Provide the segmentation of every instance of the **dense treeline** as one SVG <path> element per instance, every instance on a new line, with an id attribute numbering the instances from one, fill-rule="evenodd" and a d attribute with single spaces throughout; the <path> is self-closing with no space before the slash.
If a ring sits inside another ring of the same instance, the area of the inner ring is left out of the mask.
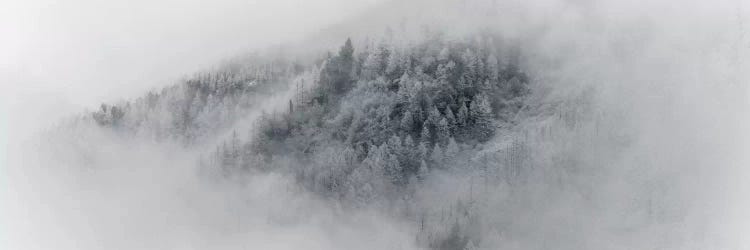
<path id="1" fill-rule="evenodd" d="M 376 44 L 366 44 L 360 51 L 354 48 L 351 40 L 347 40 L 338 53 L 323 62 L 316 86 L 299 91 L 294 99 L 289 101 L 288 113 L 265 115 L 258 123 L 257 131 L 244 143 L 236 134 L 213 153 L 212 162 L 230 173 L 241 168 L 282 169 L 290 171 L 308 188 L 322 194 L 367 204 L 378 196 L 393 197 L 403 196 L 406 186 L 421 179 L 432 169 L 447 169 L 466 159 L 464 151 L 490 139 L 498 127 L 513 123 L 513 117 L 522 106 L 524 97 L 529 93 L 528 78 L 514 63 L 518 60 L 510 55 L 499 55 L 497 51 L 509 51 L 496 46 L 491 37 L 480 37 L 473 41 L 447 41 L 437 38 L 415 45 L 402 46 L 382 41 Z"/>
<path id="2" fill-rule="evenodd" d="M 493 137 L 499 127 L 512 127 L 517 113 L 521 110 L 530 91 L 529 78 L 518 66 L 518 52 L 494 41 L 492 36 L 481 36 L 469 41 L 447 41 L 437 37 L 417 44 L 407 45 L 384 41 L 376 43 L 365 42 L 360 49 L 355 48 L 351 40 L 347 40 L 337 53 L 323 61 L 312 86 L 299 87 L 286 112 L 264 115 L 246 140 L 235 133 L 212 153 L 208 165 L 229 175 L 250 169 L 285 172 L 294 176 L 301 185 L 318 194 L 355 207 L 378 206 L 416 220 L 420 225 L 419 242 L 435 249 L 472 249 L 477 239 L 470 239 L 466 233 L 477 228 L 479 224 L 470 199 L 460 200 L 438 214 L 433 209 L 412 209 L 421 205 L 412 198 L 433 171 L 477 171 L 471 168 L 484 168 L 485 175 L 489 175 L 488 159 L 480 163 L 473 161 L 482 145 Z M 515 143 L 500 152 L 510 166 L 505 178 L 518 175 L 523 155 L 523 145 Z"/>
<path id="3" fill-rule="evenodd" d="M 93 112 L 91 116 L 97 124 L 113 128 L 120 132 L 141 134 L 160 140 L 173 140 L 187 145 L 192 144 L 201 139 L 214 135 L 229 127 L 251 109 L 257 107 L 261 96 L 281 90 L 290 79 L 297 77 L 303 70 L 300 65 L 279 59 L 270 60 L 258 58 L 249 63 L 237 63 L 229 64 L 216 70 L 198 74 L 182 81 L 178 84 L 165 88 L 158 92 L 152 91 L 132 102 L 126 102 L 114 105 L 102 104 L 99 110 Z"/>
<path id="4" fill-rule="evenodd" d="M 338 51 L 312 63 L 303 64 L 290 60 L 250 60 L 189 78 L 158 93 L 150 93 L 136 101 L 115 105 L 104 105 L 91 116 L 96 123 L 123 133 L 143 134 L 161 140 L 173 140 L 187 145 L 200 144 L 203 139 L 230 134 L 213 151 L 201 160 L 201 165 L 230 176 L 249 171 L 276 171 L 292 175 L 301 186 L 319 195 L 353 207 L 379 207 L 414 220 L 420 227 L 417 241 L 434 249 L 470 249 L 480 242 L 467 233 L 479 227 L 476 207 L 471 198 L 460 198 L 447 208 L 427 208 L 413 197 L 424 188 L 423 183 L 436 171 L 477 172 L 481 167 L 486 181 L 498 167 L 489 168 L 491 160 L 476 161 L 482 147 L 500 131 L 507 131 L 514 126 L 530 92 L 529 77 L 519 67 L 519 51 L 491 35 L 481 35 L 469 40 L 448 40 L 435 35 L 416 43 L 405 43 L 389 39 L 376 42 L 366 40 L 356 44 L 348 39 Z M 282 112 L 263 113 L 253 126 L 237 126 L 236 122 L 269 99 L 263 97 L 288 89 L 295 91 Z M 494 154 L 493 159 L 503 161 L 509 173 L 493 173 L 494 179 L 516 178 L 525 158 L 523 144 L 513 143 Z"/>

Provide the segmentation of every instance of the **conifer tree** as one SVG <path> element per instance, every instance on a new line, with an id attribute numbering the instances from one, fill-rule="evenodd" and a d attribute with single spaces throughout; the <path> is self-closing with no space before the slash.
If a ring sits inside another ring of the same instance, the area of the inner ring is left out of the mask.
<path id="1" fill-rule="evenodd" d="M 403 147 L 410 149 L 408 150 L 413 150 L 413 149 L 415 146 L 414 141 L 411 136 L 412 135 L 406 135 L 405 139 L 403 141 Z"/>
<path id="2" fill-rule="evenodd" d="M 431 107 L 429 110 L 428 117 L 428 121 L 432 124 L 438 125 L 437 124 L 442 118 L 440 113 L 438 109 L 433 105 L 431 105 Z"/>
<path id="3" fill-rule="evenodd" d="M 442 162 L 444 158 L 444 154 L 440 146 L 436 143 L 434 148 L 432 151 L 430 158 L 434 163 L 438 164 Z"/>
<path id="4" fill-rule="evenodd" d="M 403 151 L 402 147 L 402 142 L 400 137 L 396 135 L 392 135 L 387 141 L 387 145 L 389 153 L 395 154 L 399 154 Z"/>
<path id="5" fill-rule="evenodd" d="M 456 156 L 460 150 L 457 143 L 456 142 L 453 137 L 450 137 L 448 140 L 447 147 L 446 145 L 445 152 L 445 157 L 451 158 Z"/>
<path id="6" fill-rule="evenodd" d="M 354 50 L 351 39 L 349 38 L 348 37 L 345 43 L 341 48 L 338 55 L 341 59 L 345 66 L 351 67 L 350 63 L 353 63 L 353 58 Z"/>
<path id="7" fill-rule="evenodd" d="M 417 149 L 417 153 L 419 154 L 419 159 L 425 160 L 423 159 L 428 159 L 429 150 L 426 142 L 422 141 L 423 142 L 420 142 Z"/>
<path id="8" fill-rule="evenodd" d="M 407 133 L 407 134 L 412 132 L 413 130 L 414 124 L 414 120 L 411 111 L 407 110 L 408 111 L 405 111 L 403 116 L 400 122 L 400 126 L 401 130 Z"/>
<path id="9" fill-rule="evenodd" d="M 468 49 L 462 54 L 463 63 L 464 69 L 463 67 L 463 72 L 462 76 L 465 81 L 465 84 L 469 85 L 473 85 L 478 79 L 479 60 L 476 54 L 472 50 Z"/>
<path id="10" fill-rule="evenodd" d="M 353 55 L 354 49 L 350 38 L 345 43 L 341 48 L 337 56 L 329 58 L 326 62 L 320 75 L 320 82 L 325 87 L 325 91 L 320 94 L 324 95 L 320 98 L 324 101 L 328 99 L 330 94 L 334 95 L 343 93 L 352 88 L 352 79 L 351 79 L 354 60 Z"/>
<path id="11" fill-rule="evenodd" d="M 420 141 L 421 139 L 421 142 L 429 143 L 431 138 L 429 127 L 427 122 L 425 122 L 423 128 L 422 126 Z"/>
<path id="12" fill-rule="evenodd" d="M 445 145 L 450 137 L 450 133 L 447 120 L 446 118 L 442 118 L 438 123 L 436 127 L 437 141 L 440 145 L 441 144 Z"/>
<path id="13" fill-rule="evenodd" d="M 373 49 L 368 56 L 363 65 L 363 74 L 366 79 L 373 79 L 383 74 L 385 70 L 386 65 L 389 54 L 388 48 L 383 44 Z"/>
<path id="14" fill-rule="evenodd" d="M 392 154 L 387 154 L 384 164 L 384 168 L 385 172 L 392 183 L 397 185 L 403 183 L 402 169 L 396 155 Z"/>
<path id="15" fill-rule="evenodd" d="M 402 72 L 405 73 L 401 68 L 403 59 L 402 58 L 402 54 L 399 50 L 393 49 L 392 49 L 389 57 L 388 58 L 385 69 L 385 74 L 389 76 L 390 77 L 396 77 L 400 76 Z"/>
<path id="16" fill-rule="evenodd" d="M 467 107 L 465 102 L 461 102 L 458 113 L 456 118 L 456 122 L 460 129 L 461 128 L 465 127 L 468 125 L 469 111 Z"/>
<path id="17" fill-rule="evenodd" d="M 450 132 L 452 133 L 455 132 L 457 124 L 457 120 L 450 106 L 447 106 L 445 110 L 445 117 L 448 123 L 448 127 Z"/>
<path id="18" fill-rule="evenodd" d="M 419 181 L 423 181 L 427 178 L 429 171 L 429 170 L 425 161 L 421 159 L 420 164 L 417 174 L 417 177 Z"/>
<path id="19" fill-rule="evenodd" d="M 449 61 L 446 63 L 442 63 L 438 66 L 436 74 L 436 80 L 438 81 L 438 85 L 440 86 L 444 86 L 448 85 L 451 78 L 451 76 L 455 67 L 455 63 L 453 61 Z"/>
<path id="20" fill-rule="evenodd" d="M 471 104 L 470 112 L 470 116 L 473 121 L 473 129 L 472 133 L 475 138 L 481 141 L 485 141 L 493 134 L 494 130 L 492 114 L 492 110 L 489 102 L 486 96 L 482 94 L 475 96 Z"/>

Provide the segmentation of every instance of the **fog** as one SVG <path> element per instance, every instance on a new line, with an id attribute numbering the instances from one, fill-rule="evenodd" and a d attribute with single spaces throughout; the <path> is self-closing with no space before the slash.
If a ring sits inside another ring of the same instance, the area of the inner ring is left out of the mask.
<path id="1" fill-rule="evenodd" d="M 200 1 L 57 1 L 53 0 L 25 1 L 10 0 L 1 2 L 0 29 L 2 33 L 0 69 L 4 106 L 14 107 L 6 112 L 16 111 L 15 107 L 22 106 L 26 110 L 13 113 L 29 122 L 13 129 L 22 129 L 40 119 L 57 119 L 86 108 L 95 108 L 101 103 L 135 98 L 148 90 L 163 87 L 182 77 L 215 65 L 223 60 L 239 54 L 286 43 L 315 33 L 327 26 L 349 18 L 375 2 L 370 0 L 348 1 L 329 0 L 317 1 Z"/>
<path id="2" fill-rule="evenodd" d="M 534 79 L 530 112 L 519 114 L 526 120 L 505 133 L 512 138 L 544 125 L 560 132 L 556 138 L 529 146 L 537 165 L 522 187 L 493 186 L 480 195 L 465 185 L 470 174 L 438 173 L 419 194 L 422 206 L 446 206 L 448 198 L 475 194 L 486 201 L 480 212 L 488 222 L 507 222 L 501 232 L 476 232 L 483 236 L 498 234 L 497 241 L 485 241 L 485 249 L 739 249 L 750 248 L 748 215 L 750 132 L 750 67 L 750 6 L 742 1 L 566 1 L 560 0 L 506 1 L 413 1 L 395 2 L 365 1 L 147 1 L 74 1 L 15 1 L 0 3 L 0 52 L 0 133 L 3 169 L 1 244 L 7 249 L 418 249 L 413 223 L 375 208 L 353 209 L 311 193 L 281 173 L 254 173 L 217 181 L 196 163 L 215 145 L 187 148 L 173 144 L 114 135 L 94 126 L 65 127 L 64 119 L 96 108 L 99 103 L 131 99 L 243 53 L 288 44 L 298 47 L 292 51 L 335 49 L 331 43 L 353 35 L 355 40 L 382 35 L 383 26 L 408 22 L 415 30 L 425 23 L 455 38 L 488 28 L 520 43 L 524 55 L 522 63 Z M 235 126 L 249 127 L 260 113 L 284 110 L 290 92 L 280 92 L 259 101 L 265 103 Z M 546 114 L 570 107 L 584 110 L 578 129 L 567 129 Z M 564 171 L 551 162 L 561 157 L 573 159 L 577 166 Z M 506 142 L 502 135 L 492 139 L 484 148 L 487 153 Z M 471 2 L 479 6 L 494 6 L 498 10 L 473 8 Z"/>

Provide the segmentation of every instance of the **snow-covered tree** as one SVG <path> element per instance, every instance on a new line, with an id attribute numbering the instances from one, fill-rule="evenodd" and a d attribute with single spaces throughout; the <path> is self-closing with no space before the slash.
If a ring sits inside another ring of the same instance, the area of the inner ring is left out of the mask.
<path id="1" fill-rule="evenodd" d="M 383 168 L 384 168 L 387 177 L 391 183 L 398 185 L 404 183 L 404 177 L 402 174 L 402 169 L 396 155 L 387 153 Z"/>
<path id="2" fill-rule="evenodd" d="M 452 158 L 456 156 L 460 150 L 458 145 L 453 137 L 452 137 L 448 139 L 448 142 L 445 149 L 444 155 L 448 158 Z"/>
<path id="3" fill-rule="evenodd" d="M 369 54 L 363 65 L 363 76 L 367 79 L 373 79 L 385 73 L 385 69 L 390 52 L 387 47 L 383 43 L 375 48 Z"/>
<path id="4" fill-rule="evenodd" d="M 299 181 L 300 186 L 324 197 L 355 205 L 386 204 L 399 207 L 397 211 L 414 216 L 414 204 L 401 205 L 410 197 L 419 193 L 418 186 L 405 184 L 429 179 L 432 168 L 455 168 L 459 166 L 472 165 L 482 143 L 493 135 L 496 123 L 507 122 L 520 110 L 529 94 L 528 78 L 518 66 L 506 58 L 497 58 L 497 44 L 485 38 L 472 41 L 435 38 L 403 45 L 387 38 L 376 46 L 356 48 L 348 39 L 336 54 L 301 60 L 276 57 L 231 69 L 224 69 L 197 75 L 178 85 L 148 95 L 135 102 L 119 105 L 107 105 L 88 116 L 95 124 L 125 133 L 130 130 L 153 135 L 160 140 L 184 141 L 186 145 L 201 138 L 218 142 L 207 158 L 210 166 L 223 170 L 228 174 L 249 169 L 289 173 Z M 450 231 L 446 228 L 455 220 L 457 226 L 472 225 L 466 215 L 467 206 L 446 208 L 440 219 L 425 217 L 429 228 L 429 246 L 439 248 L 447 241 L 458 250 L 481 241 L 467 241 L 463 233 Z M 260 116 L 252 130 L 237 121 L 256 109 L 270 92 L 283 91 L 289 86 L 300 86 L 287 109 Z M 518 146 L 507 156 L 518 165 Z M 231 129 L 250 132 L 244 139 Z M 502 160 L 503 153 L 494 156 Z"/>
<path id="5" fill-rule="evenodd" d="M 466 49 L 466 51 L 462 54 L 463 66 L 463 70 L 462 77 L 466 82 L 466 84 L 471 85 L 475 84 L 478 79 L 479 81 L 479 75 L 478 73 L 480 65 L 479 64 L 479 59 L 477 55 L 470 49 Z"/>
<path id="6" fill-rule="evenodd" d="M 446 118 L 442 118 L 438 123 L 436 126 L 436 130 L 437 142 L 441 144 L 445 145 L 450 137 L 450 131 L 448 122 Z"/>
<path id="7" fill-rule="evenodd" d="M 422 181 L 426 179 L 429 173 L 429 170 L 425 161 L 421 159 L 417 175 L 418 180 Z"/>
<path id="8" fill-rule="evenodd" d="M 456 121 L 457 125 L 461 128 L 465 127 L 468 125 L 469 111 L 467 107 L 465 102 L 461 102 L 460 106 L 459 107 L 458 113 L 456 117 Z"/>
<path id="9" fill-rule="evenodd" d="M 427 122 L 425 122 L 425 123 L 421 130 L 420 139 L 423 142 L 429 143 L 431 140 L 431 135 L 429 127 Z"/>
<path id="10" fill-rule="evenodd" d="M 417 150 L 420 159 L 424 160 L 429 158 L 429 151 L 428 146 L 426 142 L 423 141 L 419 143 Z"/>
<path id="11" fill-rule="evenodd" d="M 414 129 L 414 120 L 412 114 L 408 109 L 407 111 L 405 111 L 403 116 L 400 122 L 400 126 L 401 130 L 406 132 L 407 133 L 411 133 Z"/>
<path id="12" fill-rule="evenodd" d="M 491 107 L 489 102 L 486 96 L 481 94 L 475 96 L 471 104 L 470 112 L 470 116 L 473 121 L 473 132 L 474 137 L 481 141 L 485 141 L 492 135 L 494 130 L 493 118 Z"/>
<path id="13" fill-rule="evenodd" d="M 442 162 L 444 158 L 444 154 L 443 151 L 439 145 L 440 144 L 435 144 L 435 146 L 433 150 L 432 151 L 430 158 L 434 163 L 440 163 Z"/>

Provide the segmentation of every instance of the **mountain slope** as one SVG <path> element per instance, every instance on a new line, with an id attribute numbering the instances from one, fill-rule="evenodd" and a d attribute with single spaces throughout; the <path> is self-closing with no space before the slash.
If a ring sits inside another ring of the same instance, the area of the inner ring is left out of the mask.
<path id="1" fill-rule="evenodd" d="M 408 198 L 416 195 L 433 172 L 474 172 L 479 166 L 468 163 L 500 128 L 511 128 L 530 90 L 528 86 L 529 77 L 517 65 L 519 53 L 499 54 L 513 49 L 506 46 L 501 37 L 490 34 L 480 34 L 463 41 L 445 40 L 440 33 L 430 33 L 418 43 L 406 45 L 386 37 L 378 42 L 365 42 L 363 47 L 356 47 L 348 39 L 335 56 L 323 58 L 313 65 L 276 59 L 265 62 L 259 59 L 248 65 L 233 65 L 217 72 L 199 75 L 156 94 L 152 93 L 131 103 L 104 106 L 90 117 L 99 125 L 123 133 L 140 135 L 192 145 L 201 145 L 229 130 L 233 131 L 227 140 L 219 143 L 215 150 L 203 157 L 202 165 L 210 171 L 220 171 L 226 176 L 241 175 L 250 171 L 272 171 L 291 175 L 305 188 L 323 197 L 328 197 L 353 207 L 385 206 L 386 210 L 402 210 L 396 203 L 405 202 L 418 206 L 418 201 Z M 263 115 L 251 125 L 235 123 L 258 105 L 257 98 L 291 88 L 294 96 L 287 103 L 285 112 L 271 112 Z M 453 239 L 446 235 L 423 241 L 428 245 L 444 249 L 462 247 L 469 241 Z M 400 211 L 397 216 L 426 216 L 422 211 Z M 464 227 L 476 227 L 466 217 L 460 220 Z"/>

